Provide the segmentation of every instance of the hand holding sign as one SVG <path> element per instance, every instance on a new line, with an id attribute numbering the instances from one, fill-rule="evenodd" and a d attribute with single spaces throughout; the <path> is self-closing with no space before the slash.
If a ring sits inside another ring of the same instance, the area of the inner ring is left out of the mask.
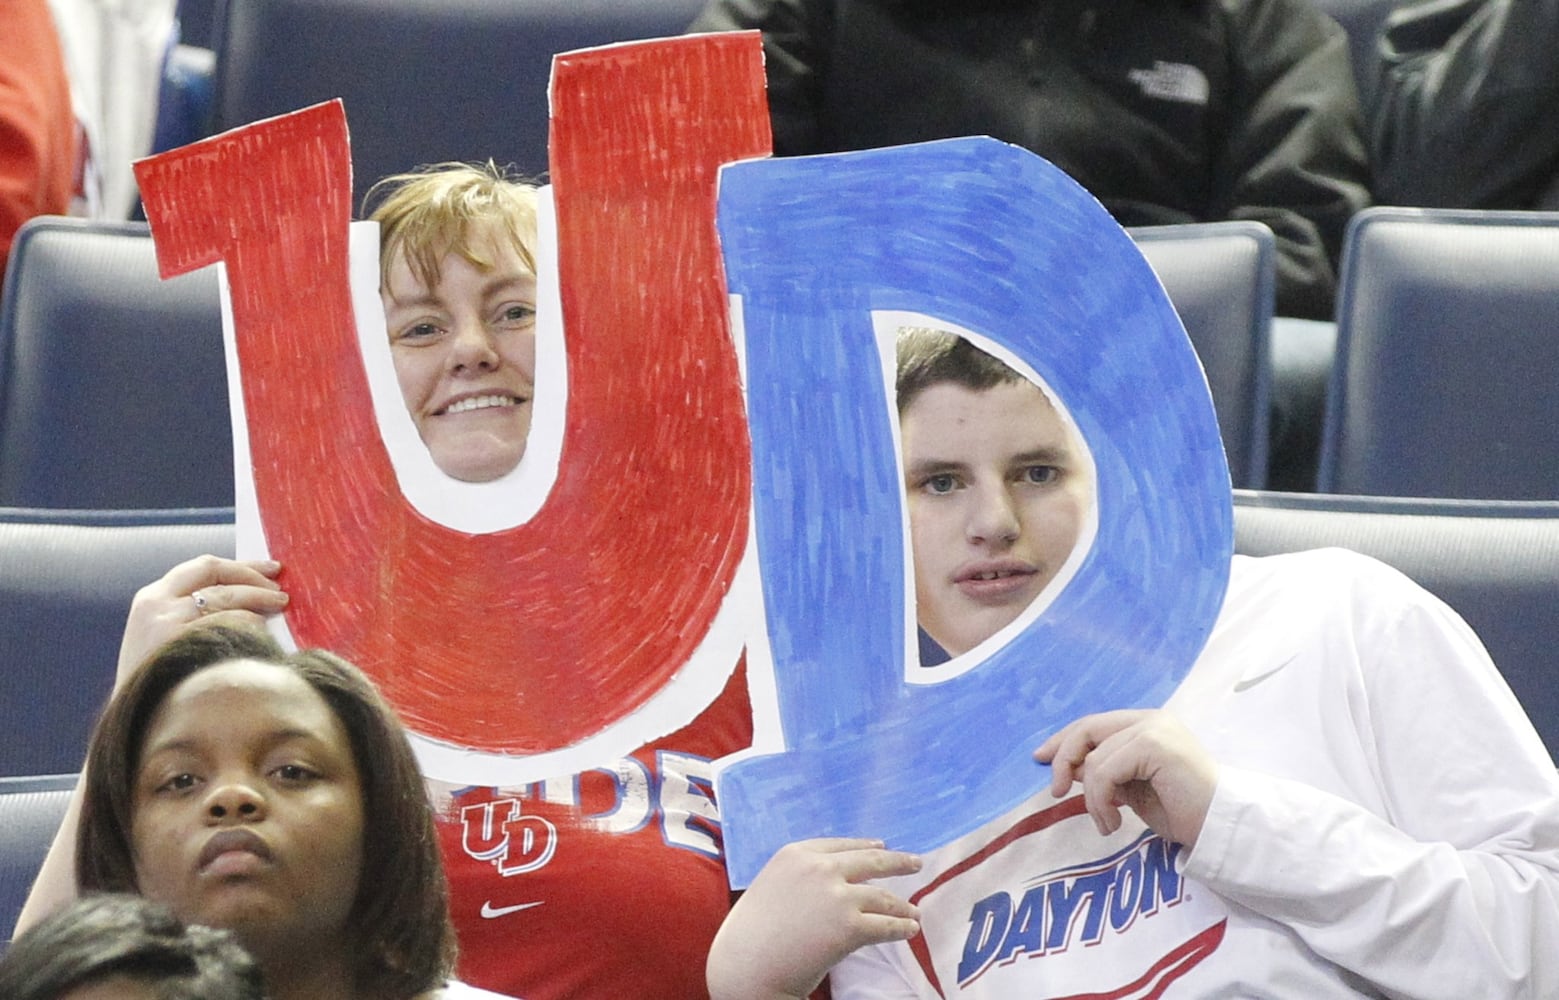
<path id="1" fill-rule="evenodd" d="M 271 555 L 286 566 L 284 584 L 295 597 L 286 619 L 297 642 L 334 649 L 367 667 L 418 734 L 456 752 L 438 759 L 450 780 L 532 781 L 618 756 L 686 722 L 718 693 L 740 652 L 737 631 L 694 691 L 657 701 L 714 626 L 746 550 L 749 492 L 748 444 L 712 218 L 715 171 L 722 162 L 768 150 L 759 47 L 755 34 L 612 48 L 560 58 L 555 71 L 553 150 L 569 406 L 558 474 L 546 502 L 527 523 L 499 532 L 472 535 L 431 522 L 404 500 L 379 435 L 354 330 L 358 324 L 384 338 L 378 316 L 354 315 L 347 272 L 348 158 L 342 107 L 332 103 L 253 126 L 143 162 L 138 170 L 165 274 L 225 261 L 259 509 Z"/>
<path id="2" fill-rule="evenodd" d="M 1029 750 L 1074 715 L 1162 700 L 1201 646 L 1221 594 L 1229 546 L 1228 479 L 1206 395 L 1179 391 L 1200 378 L 1187 341 L 1146 263 L 1096 203 L 1037 157 L 989 141 L 969 140 L 850 156 L 733 164 L 722 177 L 720 233 L 746 339 L 759 545 L 787 756 L 739 764 L 724 787 L 737 885 L 778 845 L 805 832 L 883 834 L 913 849 L 944 841 L 1035 783 Z M 756 39 L 749 35 L 678 39 L 562 57 L 553 94 L 561 310 L 566 321 L 568 423 L 551 498 L 527 524 L 474 536 L 432 524 L 400 498 L 367 400 L 346 279 L 345 129 L 338 107 L 321 106 L 144 163 L 143 186 L 167 271 L 227 261 L 262 517 L 297 601 L 287 615 L 295 636 L 366 662 L 417 731 L 434 740 L 505 758 L 564 750 L 646 704 L 709 629 L 732 583 L 745 538 L 748 462 L 707 201 L 718 164 L 761 152 L 768 138 L 756 101 Z M 1097 475 L 1097 533 L 1075 555 L 1049 611 L 976 671 L 909 672 L 907 588 L 899 470 L 877 329 L 916 320 L 985 336 L 1048 384 L 1081 433 Z M 971 726 L 1002 733 L 998 740 L 968 740 Z M 1156 379 L 1176 391 L 1141 392 Z"/>

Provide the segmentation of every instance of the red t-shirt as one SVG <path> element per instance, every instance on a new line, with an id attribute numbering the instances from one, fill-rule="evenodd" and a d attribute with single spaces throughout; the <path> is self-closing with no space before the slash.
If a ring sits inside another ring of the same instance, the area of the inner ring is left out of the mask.
<path id="1" fill-rule="evenodd" d="M 752 720 L 744 669 L 738 668 L 719 697 L 692 723 L 609 767 L 515 791 L 475 788 L 459 793 L 439 826 L 460 948 L 459 977 L 467 983 L 530 1000 L 606 997 L 681 1000 L 706 996 L 704 969 L 708 948 L 732 901 L 723 862 L 723 839 L 713 795 L 713 760 L 751 745 Z"/>

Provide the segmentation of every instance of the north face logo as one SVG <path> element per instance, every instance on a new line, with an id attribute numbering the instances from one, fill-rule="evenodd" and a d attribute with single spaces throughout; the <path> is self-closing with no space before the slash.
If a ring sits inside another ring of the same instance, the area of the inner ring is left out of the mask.
<path id="1" fill-rule="evenodd" d="M 1139 87 L 1145 96 L 1199 105 L 1207 105 L 1210 94 L 1210 84 L 1200 69 L 1191 65 L 1156 61 L 1151 69 L 1138 69 L 1130 71 L 1127 78 Z"/>

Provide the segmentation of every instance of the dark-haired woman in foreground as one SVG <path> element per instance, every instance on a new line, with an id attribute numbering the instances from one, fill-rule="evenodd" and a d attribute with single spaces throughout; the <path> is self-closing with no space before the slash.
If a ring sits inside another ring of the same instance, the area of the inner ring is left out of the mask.
<path id="1" fill-rule="evenodd" d="M 419 772 L 399 720 L 369 680 L 351 664 L 323 651 L 284 652 L 267 634 L 246 626 L 210 620 L 197 624 L 161 647 L 122 681 L 93 734 L 88 754 L 74 849 L 80 891 L 136 892 L 168 905 L 183 920 L 231 930 L 261 965 L 272 1000 L 408 1000 L 482 994 L 447 982 L 456 952 L 436 834 Z"/>

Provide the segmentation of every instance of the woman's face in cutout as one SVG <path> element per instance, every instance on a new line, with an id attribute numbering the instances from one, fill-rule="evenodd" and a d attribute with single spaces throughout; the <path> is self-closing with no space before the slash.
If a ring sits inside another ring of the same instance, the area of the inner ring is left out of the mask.
<path id="1" fill-rule="evenodd" d="M 901 435 L 915 568 L 917 612 L 920 625 L 951 655 L 964 653 L 1017 618 L 1053 578 L 1072 551 L 1092 501 L 1091 480 L 1078 444 L 1046 396 L 1031 382 L 1017 381 L 975 391 L 949 381 L 932 385 L 915 396 L 901 413 Z"/>
<path id="2" fill-rule="evenodd" d="M 483 270 L 452 250 L 442 257 L 436 287 L 423 285 L 401 250 L 395 251 L 381 295 L 399 385 L 411 416 L 436 465 L 450 477 L 472 483 L 496 480 L 516 467 L 525 452 L 532 417 L 535 370 L 535 321 L 536 277 L 507 239 L 492 232 L 472 234 L 494 266 Z"/>
<path id="3" fill-rule="evenodd" d="M 169 905 L 184 921 L 231 929 L 257 956 L 284 957 L 292 950 L 349 947 L 348 918 L 356 898 L 363 861 L 364 812 L 361 780 L 346 730 L 320 694 L 292 670 L 272 664 L 240 660 L 203 668 L 172 689 L 149 720 L 134 781 L 131 832 L 138 886 L 143 895 Z"/>

